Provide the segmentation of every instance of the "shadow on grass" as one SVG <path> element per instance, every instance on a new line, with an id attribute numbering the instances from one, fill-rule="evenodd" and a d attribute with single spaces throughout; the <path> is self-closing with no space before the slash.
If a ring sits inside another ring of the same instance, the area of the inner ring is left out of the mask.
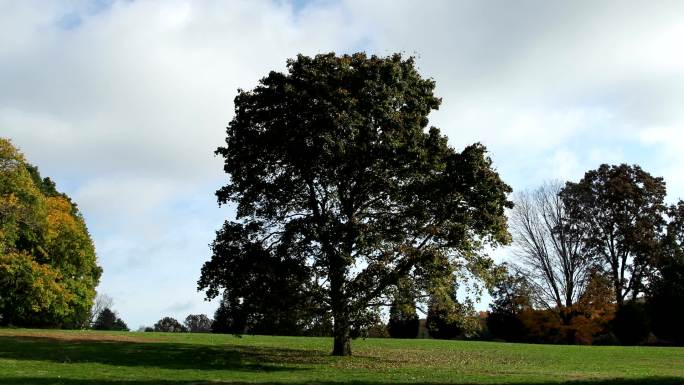
<path id="1" fill-rule="evenodd" d="M 34 337 L 2 336 L 0 340 L 0 359 L 41 361 L 60 363 L 96 363 L 117 366 L 142 367 L 170 369 L 208 371 L 214 370 L 248 372 L 281 372 L 304 371 L 309 370 L 304 366 L 330 363 L 333 358 L 326 351 L 306 350 L 257 346 L 223 345 L 210 346 L 206 345 L 160 342 L 70 340 L 48 337 Z M 30 376 L 31 372 L 26 374 L 31 377 L 0 377 L 0 385 L 88 385 L 93 384 L 112 385 L 116 384 L 133 385 L 245 385 L 248 383 L 225 380 L 204 381 L 194 380 L 122 380 L 100 379 L 96 380 Z M 625 385 L 684 385 L 684 378 L 668 377 L 650 377 L 638 379 L 620 379 L 555 382 L 505 382 L 500 385 Z M 312 384 L 331 385 L 354 384 L 385 385 L 391 384 L 390 380 L 367 382 L 320 381 L 312 379 L 301 382 L 294 381 L 280 382 L 260 382 L 267 385 L 297 385 Z M 451 384 L 469 385 L 473 384 L 468 382 L 455 382 Z M 442 382 L 432 382 L 431 385 L 447 385 Z"/>
<path id="2" fill-rule="evenodd" d="M 90 385 L 98 384 L 107 385 L 121 384 L 126 385 L 230 385 L 246 385 L 255 383 L 223 381 L 213 381 L 209 382 L 197 381 L 177 381 L 169 380 L 133 381 L 85 380 L 50 378 L 17 378 L 13 379 L 0 379 L 0 385 Z M 546 382 L 530 382 L 500 383 L 497 385 L 682 385 L 684 380 L 681 378 L 665 377 L 650 377 L 652 378 L 632 379 L 619 379 L 588 381 Z M 386 385 L 391 382 L 346 382 L 324 381 L 307 381 L 305 382 L 260 382 L 261 385 L 311 385 L 315 384 L 324 385 L 347 385 L 351 384 L 358 385 L 362 384 L 371 385 Z M 424 383 L 432 385 L 477 385 L 477 383 Z"/>
<path id="3" fill-rule="evenodd" d="M 325 352 L 319 351 L 266 347 L 231 345 L 218 345 L 214 346 L 178 343 L 156 342 L 69 340 L 47 337 L 0 337 L 0 358 L 5 359 L 43 361 L 62 363 L 97 363 L 116 366 L 153 367 L 168 369 L 218 370 L 267 372 L 272 371 L 287 371 L 306 370 L 296 364 L 312 364 L 324 362 L 329 358 Z M 0 378 L 0 384 L 6 384 Z"/>

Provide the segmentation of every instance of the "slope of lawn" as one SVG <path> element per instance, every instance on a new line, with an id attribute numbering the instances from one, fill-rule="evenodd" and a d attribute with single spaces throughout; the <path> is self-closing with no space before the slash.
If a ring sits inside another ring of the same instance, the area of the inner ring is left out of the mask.
<path id="1" fill-rule="evenodd" d="M 329 355 L 332 340 L 325 338 L 246 336 L 239 338 L 229 335 L 28 330 L 24 329 L 1 329 L 0 334 L 0 384 L 167 384 L 225 384 L 248 383 L 295 384 L 331 384 L 354 383 L 385 384 L 400 383 L 471 384 L 553 384 L 558 383 L 610 385 L 619 384 L 684 384 L 684 348 L 656 347 L 600 347 L 511 344 L 487 342 L 423 340 L 361 339 L 353 341 L 354 357 L 333 357 Z"/>

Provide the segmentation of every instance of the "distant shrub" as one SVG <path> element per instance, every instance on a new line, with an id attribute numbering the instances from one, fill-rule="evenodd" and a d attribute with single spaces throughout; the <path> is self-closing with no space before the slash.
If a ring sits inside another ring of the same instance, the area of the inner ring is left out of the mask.
<path id="1" fill-rule="evenodd" d="M 171 317 L 165 317 L 160 320 L 154 325 L 154 332 L 186 332 L 187 330 L 180 322 L 175 319 Z"/>
<path id="2" fill-rule="evenodd" d="M 190 314 L 185 318 L 184 324 L 188 331 L 196 333 L 212 332 L 212 325 L 213 321 L 208 316 L 204 314 L 200 314 L 196 315 Z"/>
<path id="3" fill-rule="evenodd" d="M 129 329 L 123 320 L 117 317 L 116 313 L 108 308 L 104 308 L 98 315 L 93 323 L 92 328 L 96 330 L 107 330 L 128 331 Z"/>

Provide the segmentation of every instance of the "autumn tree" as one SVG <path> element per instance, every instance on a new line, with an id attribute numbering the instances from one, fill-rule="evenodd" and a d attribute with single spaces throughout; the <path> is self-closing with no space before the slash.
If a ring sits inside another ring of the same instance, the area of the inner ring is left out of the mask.
<path id="1" fill-rule="evenodd" d="M 506 199 L 511 188 L 501 181 L 482 145 L 474 143 L 459 152 L 449 146 L 438 128 L 428 126 L 428 114 L 439 107 L 440 99 L 433 95 L 434 81 L 420 77 L 412 58 L 367 56 L 363 53 L 340 56 L 329 54 L 308 57 L 302 55 L 288 61 L 286 73 L 273 71 L 252 90 L 240 90 L 235 100 L 235 114 L 227 129 L 226 145 L 216 150 L 224 159 L 224 170 L 229 176 L 228 183 L 216 193 L 221 204 L 236 203 L 237 222 L 226 224 L 230 228 L 247 228 L 249 241 L 276 258 L 300 265 L 306 270 L 312 286 L 317 286 L 334 319 L 334 355 L 351 355 L 350 337 L 355 318 L 380 301 L 388 302 L 387 292 L 400 278 L 411 276 L 419 290 L 433 290 L 452 283 L 455 273 L 466 269 L 485 279 L 493 262 L 482 252 L 484 245 L 497 245 L 509 241 L 504 210 L 512 204 Z M 215 251 L 209 267 L 203 271 L 203 277 L 216 268 L 219 275 L 232 269 L 233 255 Z M 216 297 L 220 290 L 209 290 L 208 297 Z M 216 281 L 219 289 L 225 283 Z"/>
<path id="2" fill-rule="evenodd" d="M 578 183 L 568 182 L 561 192 L 561 197 L 567 213 L 572 225 L 583 229 L 583 252 L 593 256 L 605 268 L 611 279 L 614 289 L 615 302 L 619 307 L 629 298 L 635 298 L 644 291 L 647 278 L 655 264 L 654 258 L 660 254 L 660 236 L 664 223 L 665 206 L 663 202 L 666 194 L 665 182 L 659 177 L 654 177 L 636 165 L 632 166 L 624 164 L 611 166 L 603 164 L 596 170 L 588 171 Z"/>
<path id="3" fill-rule="evenodd" d="M 78 208 L 66 194 L 58 192 L 54 183 L 48 178 L 41 178 L 37 168 L 27 163 L 23 155 L 6 139 L 0 138 L 0 323 L 21 326 L 40 326 L 84 328 L 90 325 L 92 303 L 102 270 L 97 266 L 94 246 Z"/>

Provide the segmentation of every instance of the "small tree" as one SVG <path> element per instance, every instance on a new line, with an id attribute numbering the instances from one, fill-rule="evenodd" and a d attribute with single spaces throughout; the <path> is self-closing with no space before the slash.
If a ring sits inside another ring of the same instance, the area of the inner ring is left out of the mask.
<path id="1" fill-rule="evenodd" d="M 395 338 L 415 338 L 419 330 L 419 318 L 416 309 L 415 300 L 409 280 L 403 279 L 399 283 L 390 308 L 389 315 L 389 320 L 387 328 L 390 337 Z"/>
<path id="2" fill-rule="evenodd" d="M 164 317 L 157 322 L 154 326 L 154 332 L 187 332 L 186 328 L 175 319 L 171 317 Z"/>
<path id="3" fill-rule="evenodd" d="M 463 318 L 465 315 L 462 306 L 456 299 L 455 292 L 449 294 L 449 299 L 445 300 L 437 296 L 431 296 L 428 302 L 428 309 L 426 322 L 426 326 L 431 337 L 438 339 L 453 339 L 460 336 L 464 333 Z"/>
<path id="4" fill-rule="evenodd" d="M 208 316 L 204 314 L 200 314 L 196 315 L 190 314 L 185 318 L 184 324 L 188 331 L 196 333 L 201 333 L 210 332 L 212 329 L 212 325 L 213 321 Z"/>
<path id="5" fill-rule="evenodd" d="M 97 294 L 94 300 L 93 305 L 91 311 L 91 324 L 95 322 L 96 319 L 105 308 L 112 308 L 114 303 L 113 298 L 107 295 L 103 294 Z"/>
<path id="6" fill-rule="evenodd" d="M 530 289 L 526 279 L 522 276 L 513 274 L 506 277 L 497 284 L 491 293 L 493 298 L 490 314 L 487 318 L 487 325 L 490 332 L 495 338 L 501 339 L 512 342 L 523 341 L 526 337 L 526 332 L 525 327 L 520 317 L 521 313 L 532 309 Z"/>
<path id="7" fill-rule="evenodd" d="M 96 318 L 93 324 L 93 329 L 98 330 L 107 330 L 128 331 L 129 329 L 123 320 L 117 317 L 117 314 L 108 308 L 106 306 L 99 314 Z"/>

